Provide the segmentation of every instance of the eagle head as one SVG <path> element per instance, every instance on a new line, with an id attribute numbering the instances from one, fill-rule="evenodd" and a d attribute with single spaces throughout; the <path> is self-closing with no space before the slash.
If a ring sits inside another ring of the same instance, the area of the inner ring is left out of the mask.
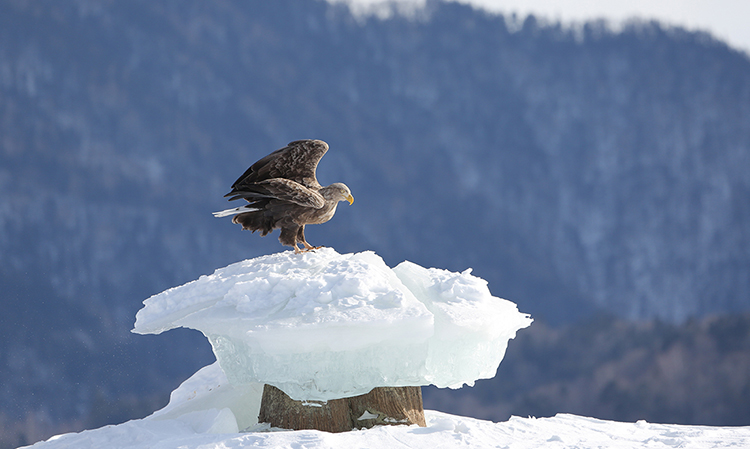
<path id="1" fill-rule="evenodd" d="M 351 206 L 354 200 L 349 188 L 345 184 L 341 183 L 334 183 L 330 185 L 321 189 L 320 192 L 326 200 L 339 202 L 340 201 L 348 201 Z"/>

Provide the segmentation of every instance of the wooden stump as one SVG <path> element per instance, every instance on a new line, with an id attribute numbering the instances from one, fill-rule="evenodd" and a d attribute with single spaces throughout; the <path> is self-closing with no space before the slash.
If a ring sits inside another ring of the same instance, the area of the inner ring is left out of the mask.
<path id="1" fill-rule="evenodd" d="M 269 423 L 274 427 L 296 430 L 313 429 L 331 432 L 342 432 L 360 428 L 368 428 L 378 425 L 416 424 L 422 427 L 426 427 L 421 392 L 421 387 L 379 387 L 364 395 L 321 402 L 312 401 L 308 402 L 295 401 L 278 388 L 265 384 L 263 393 L 258 422 Z"/>

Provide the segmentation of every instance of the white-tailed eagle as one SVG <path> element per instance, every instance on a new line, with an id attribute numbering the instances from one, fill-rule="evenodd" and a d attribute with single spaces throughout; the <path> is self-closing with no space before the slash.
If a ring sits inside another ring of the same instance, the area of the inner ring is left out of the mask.
<path id="1" fill-rule="evenodd" d="M 230 197 L 229 201 L 240 199 L 248 201 L 248 205 L 213 213 L 217 217 L 234 216 L 231 222 L 241 224 L 244 230 L 259 231 L 263 237 L 275 229 L 280 229 L 279 241 L 286 246 L 292 246 L 296 253 L 318 248 L 311 245 L 305 240 L 304 225 L 325 223 L 333 217 L 339 201 L 348 201 L 351 205 L 354 200 L 348 187 L 342 183 L 335 183 L 325 187 L 321 186 L 316 178 L 316 169 L 320 160 L 329 148 L 326 142 L 319 140 L 300 140 L 293 142 L 261 159 L 249 167 L 232 185 L 232 190 L 224 197 Z M 298 248 L 298 244 L 303 244 L 303 249 Z"/>

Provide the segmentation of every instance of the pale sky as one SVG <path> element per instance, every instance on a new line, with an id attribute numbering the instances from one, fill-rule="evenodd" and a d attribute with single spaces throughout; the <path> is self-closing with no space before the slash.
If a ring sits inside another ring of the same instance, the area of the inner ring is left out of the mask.
<path id="1" fill-rule="evenodd" d="M 732 47 L 743 50 L 750 55 L 750 0 L 457 0 L 463 3 L 467 3 L 483 7 L 491 11 L 506 13 L 514 12 L 521 16 L 531 14 L 565 22 L 604 18 L 615 24 L 630 18 L 655 19 L 666 24 L 682 26 L 687 29 L 708 31 L 715 37 L 726 42 Z M 381 0 L 337 0 L 366 5 L 383 2 Z M 399 0 L 399 3 L 422 3 L 426 0 Z"/>

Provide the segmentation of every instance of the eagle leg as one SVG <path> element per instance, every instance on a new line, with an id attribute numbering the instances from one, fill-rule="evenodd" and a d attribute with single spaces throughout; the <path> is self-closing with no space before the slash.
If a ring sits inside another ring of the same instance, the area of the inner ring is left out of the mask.
<path id="1" fill-rule="evenodd" d="M 282 245 L 287 246 L 293 247 L 295 254 L 299 254 L 303 251 L 297 246 L 299 242 L 297 237 L 299 231 L 303 228 L 299 227 L 294 227 L 282 226 L 280 232 L 279 240 Z M 307 249 L 305 247 L 305 252 Z"/>
<path id="2" fill-rule="evenodd" d="M 313 246 L 309 244 L 306 240 L 304 233 L 304 226 L 305 225 L 301 226 L 297 232 L 297 236 L 296 239 L 297 243 L 301 243 L 304 247 L 303 251 L 305 252 L 321 248 L 323 246 Z"/>

